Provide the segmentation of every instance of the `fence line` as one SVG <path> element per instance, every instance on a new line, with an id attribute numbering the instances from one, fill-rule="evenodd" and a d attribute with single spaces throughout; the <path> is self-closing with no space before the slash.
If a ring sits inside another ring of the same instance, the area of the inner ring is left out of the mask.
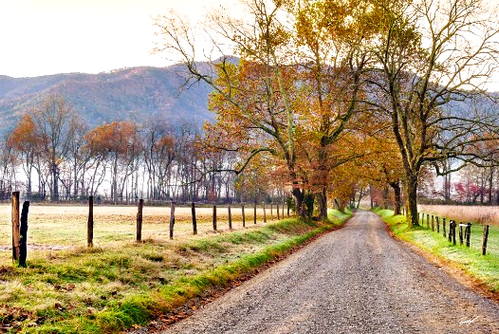
<path id="1" fill-rule="evenodd" d="M 443 237 L 447 239 L 449 243 L 456 245 L 456 229 L 458 226 L 457 237 L 458 235 L 459 244 L 470 248 L 471 244 L 472 224 L 471 222 L 457 224 L 454 220 L 449 220 L 449 225 L 448 234 L 446 224 L 447 222 L 446 217 L 439 217 L 439 216 L 427 213 L 419 212 L 418 215 L 418 219 L 420 226 L 424 227 L 426 222 L 426 228 L 435 231 L 435 226 L 437 234 L 440 234 L 440 219 L 442 222 L 442 227 Z M 482 255 L 486 255 L 489 231 L 489 225 L 483 225 L 482 246 Z M 400 213 L 404 216 L 407 216 L 407 210 L 403 207 Z"/>

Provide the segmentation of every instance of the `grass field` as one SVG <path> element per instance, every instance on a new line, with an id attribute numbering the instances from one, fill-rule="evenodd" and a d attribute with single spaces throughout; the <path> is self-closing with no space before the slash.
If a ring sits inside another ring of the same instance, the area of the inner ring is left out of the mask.
<path id="1" fill-rule="evenodd" d="M 499 226 L 490 226 L 488 249 L 488 254 L 484 256 L 481 255 L 481 247 L 482 225 L 476 224 L 472 227 L 471 241 L 471 248 L 459 245 L 459 241 L 455 246 L 448 242 L 441 233 L 434 232 L 426 228 L 426 223 L 424 222 L 424 227 L 420 227 L 409 229 L 404 216 L 400 215 L 393 215 L 393 211 L 389 210 L 385 210 L 375 209 L 374 211 L 383 218 L 393 232 L 397 237 L 410 243 L 428 252 L 452 263 L 466 272 L 473 277 L 478 279 L 484 283 L 488 289 L 494 292 L 499 292 Z"/>
<path id="2" fill-rule="evenodd" d="M 87 206 L 64 206 L 34 205 L 30 207 L 28 236 L 29 252 L 42 252 L 86 245 L 86 225 L 88 210 Z M 105 246 L 112 243 L 134 240 L 136 231 L 136 220 L 137 208 L 133 206 L 96 206 L 94 208 L 94 245 L 99 246 Z M 170 207 L 144 206 L 142 239 L 165 240 L 169 238 L 168 226 L 170 218 Z M 11 224 L 10 220 L 11 210 L 10 205 L 0 205 L 0 265 L 5 259 L 5 251 L 10 247 L 11 239 Z M 186 207 L 177 207 L 175 211 L 176 222 L 175 229 L 175 238 L 183 239 L 192 235 L 191 209 Z M 213 233 L 212 224 L 212 207 L 201 207 L 196 210 L 199 234 Z M 226 207 L 217 207 L 218 231 L 228 231 L 228 211 Z M 233 228 L 237 230 L 242 228 L 242 212 L 240 207 L 232 207 Z M 245 207 L 246 227 L 254 227 L 253 220 L 253 207 Z M 263 218 L 263 208 L 257 208 L 257 226 L 261 226 Z M 268 222 L 278 219 L 274 208 L 272 217 L 267 207 L 267 218 Z"/>
<path id="3" fill-rule="evenodd" d="M 426 213 L 434 214 L 462 222 L 472 222 L 499 226 L 499 206 L 468 206 L 446 205 L 419 205 L 419 210 Z"/>
<path id="4" fill-rule="evenodd" d="M 151 319 L 162 315 L 194 299 L 226 286 L 232 281 L 250 273 L 265 264 L 318 234 L 324 232 L 345 221 L 350 216 L 333 210 L 330 215 L 331 223 L 306 222 L 291 218 L 229 233 L 213 233 L 194 236 L 185 236 L 172 241 L 164 239 L 152 239 L 140 244 L 131 240 L 111 242 L 102 247 L 90 249 L 74 247 L 69 249 L 49 252 L 34 252 L 28 260 L 28 268 L 18 268 L 9 263 L 0 264 L 0 323 L 3 327 L 0 331 L 31 333 L 112 333 L 137 325 L 145 324 Z M 73 223 L 76 227 L 81 222 L 71 223 L 61 218 L 52 225 L 62 225 L 66 229 L 52 228 L 52 235 L 46 234 L 47 240 L 59 239 L 61 244 L 70 245 L 64 238 Z M 101 224 L 116 224 L 111 216 L 108 221 L 101 220 Z"/>

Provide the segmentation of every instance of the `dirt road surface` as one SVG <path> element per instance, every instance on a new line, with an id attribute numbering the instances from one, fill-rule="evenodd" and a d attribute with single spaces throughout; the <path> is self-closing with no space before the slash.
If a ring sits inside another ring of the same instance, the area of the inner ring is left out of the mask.
<path id="1" fill-rule="evenodd" d="M 171 326 L 162 334 L 177 333 L 349 333 L 499 333 L 499 305 L 483 297 L 463 286 L 443 271 L 389 236 L 381 220 L 373 212 L 357 212 L 343 229 L 327 234 L 268 270 L 202 308 L 192 316 Z"/>

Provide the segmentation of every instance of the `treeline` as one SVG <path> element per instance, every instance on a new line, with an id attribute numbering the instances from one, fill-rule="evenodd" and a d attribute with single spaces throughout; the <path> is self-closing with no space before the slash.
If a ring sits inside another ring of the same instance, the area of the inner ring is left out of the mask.
<path id="1" fill-rule="evenodd" d="M 255 0 L 246 2 L 248 8 L 244 16 L 214 15 L 204 29 L 190 26 L 177 17 L 164 17 L 158 25 L 163 43 L 159 49 L 179 59 L 188 68 L 187 82 L 203 81 L 213 89 L 209 103 L 216 116 L 216 123 L 207 127 L 205 142 L 218 151 L 237 152 L 243 161 L 232 169 L 243 174 L 248 167 L 282 180 L 291 192 L 299 215 L 306 217 L 315 211 L 321 219 L 327 219 L 327 207 L 333 204 L 340 208 L 350 204 L 357 205 L 367 191 L 380 190 L 382 199 L 392 198 L 397 214 L 403 204 L 407 208 L 409 225 L 418 225 L 418 197 L 435 176 L 448 175 L 472 164 L 482 168 L 494 168 L 499 162 L 499 116 L 496 105 L 485 105 L 481 102 L 488 96 L 485 83 L 498 69 L 496 37 L 499 33 L 499 26 L 495 17 L 484 11 L 484 1 L 443 0 L 427 1 L 286 0 L 280 1 Z M 215 42 L 210 48 L 204 48 L 193 41 L 202 39 Z M 233 46 L 232 53 L 239 59 L 221 56 L 227 46 Z M 200 54 L 205 56 L 212 69 L 198 63 Z"/>
<path id="2" fill-rule="evenodd" d="M 200 128 L 191 124 L 172 124 L 153 118 L 140 125 L 130 121 L 120 121 L 103 124 L 91 129 L 81 117 L 73 111 L 70 104 L 61 96 L 52 95 L 46 97 L 40 104 L 24 114 L 15 127 L 1 143 L 0 194 L 6 199 L 13 190 L 24 190 L 25 197 L 32 200 L 76 200 L 85 198 L 90 195 L 114 202 L 127 202 L 142 198 L 153 200 L 206 201 L 254 200 L 269 196 L 282 196 L 281 190 L 264 185 L 257 187 L 237 187 L 245 181 L 242 176 L 236 177 L 233 173 L 211 172 L 229 168 L 237 157 L 231 152 L 205 152 L 200 144 Z"/>

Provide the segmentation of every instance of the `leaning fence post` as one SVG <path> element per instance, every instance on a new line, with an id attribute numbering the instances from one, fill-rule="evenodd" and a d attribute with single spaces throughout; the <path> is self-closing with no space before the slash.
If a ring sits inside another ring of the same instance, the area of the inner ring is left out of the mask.
<path id="1" fill-rule="evenodd" d="M 244 228 L 246 225 L 245 212 L 245 208 L 243 203 L 242 206 L 242 223 Z"/>
<path id="2" fill-rule="evenodd" d="M 266 223 L 267 223 L 266 209 L 266 205 L 264 201 L 263 204 L 263 222 Z"/>
<path id="3" fill-rule="evenodd" d="M 88 201 L 89 208 L 87 224 L 87 246 L 89 247 L 93 247 L 93 227 L 94 227 L 93 210 L 94 196 L 89 196 Z"/>
<path id="4" fill-rule="evenodd" d="M 229 203 L 228 208 L 228 219 L 229 229 L 232 230 L 232 222 L 231 207 Z"/>
<path id="5" fill-rule="evenodd" d="M 19 266 L 22 267 L 26 267 L 27 251 L 27 241 L 28 219 L 28 215 L 30 202 L 26 200 L 23 204 L 20 221 L 20 239 Z"/>
<path id="6" fill-rule="evenodd" d="M 193 203 L 192 201 L 191 206 L 192 222 L 193 230 L 193 234 L 196 235 L 197 233 L 197 226 L 196 213 L 196 209 L 194 201 Z"/>
<path id="7" fill-rule="evenodd" d="M 169 235 L 170 239 L 173 239 L 174 234 L 175 216 L 175 202 L 173 201 L 171 201 L 170 212 L 170 216 L 169 231 Z"/>
<path id="8" fill-rule="evenodd" d="M 20 225 L 19 221 L 20 217 L 19 212 L 19 208 L 20 204 L 19 199 L 20 192 L 16 191 L 12 193 L 11 202 L 11 211 L 12 233 L 12 252 L 13 260 L 18 260 L 20 252 Z"/>
<path id="9" fill-rule="evenodd" d="M 482 255 L 486 255 L 487 245 L 488 238 L 489 232 L 489 225 L 484 225 L 483 228 L 483 233 L 482 250 Z"/>
<path id="10" fill-rule="evenodd" d="M 217 229 L 217 210 L 216 205 L 213 205 L 213 219 L 212 217 L 213 230 L 216 231 Z"/>
<path id="11" fill-rule="evenodd" d="M 467 223 L 466 228 L 466 247 L 470 247 L 470 243 L 471 229 L 472 224 L 471 223 Z"/>
<path id="12" fill-rule="evenodd" d="M 141 241 L 142 233 L 143 213 L 143 209 L 144 201 L 143 199 L 139 199 L 138 206 L 137 218 L 136 223 L 136 241 Z"/>
<path id="13" fill-rule="evenodd" d="M 255 200 L 254 204 L 253 217 L 254 224 L 257 224 L 257 204 Z"/>

